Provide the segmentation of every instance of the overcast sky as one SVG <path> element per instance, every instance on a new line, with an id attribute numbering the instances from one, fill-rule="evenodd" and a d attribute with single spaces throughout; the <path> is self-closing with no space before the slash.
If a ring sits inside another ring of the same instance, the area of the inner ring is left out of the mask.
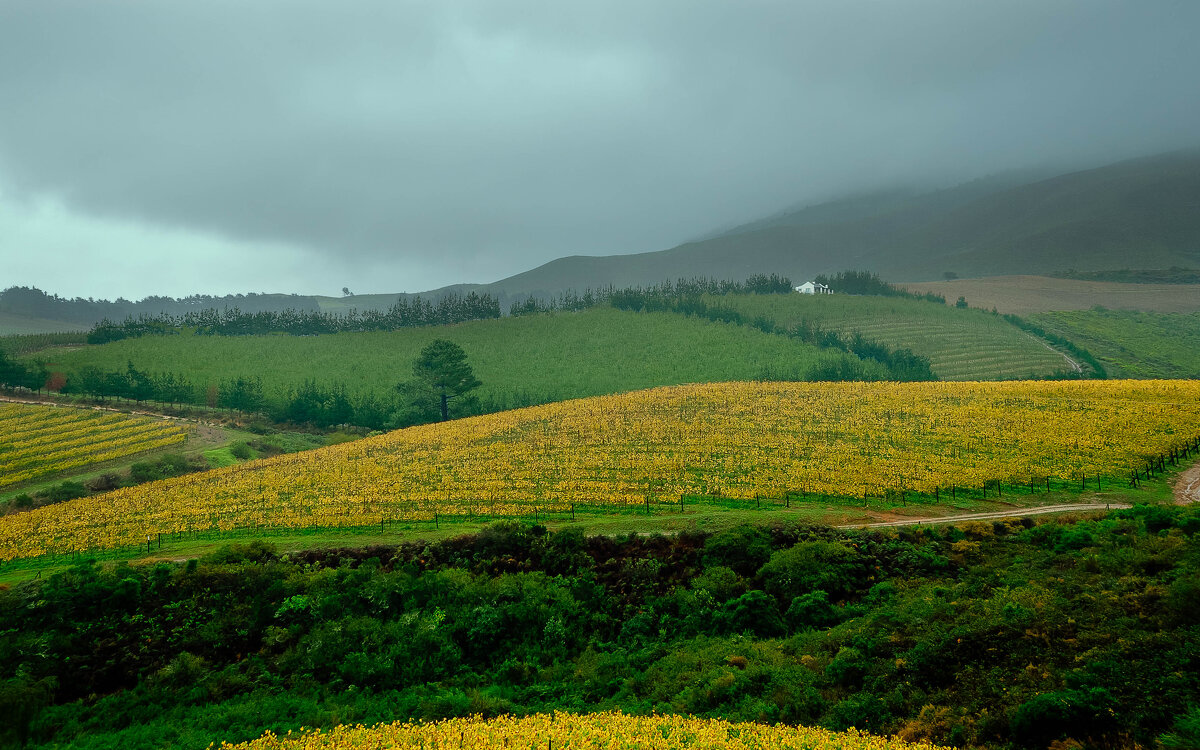
<path id="1" fill-rule="evenodd" d="M 653 251 L 798 203 L 896 183 L 949 184 L 1013 167 L 1094 165 L 1199 143 L 1200 1 L 882 0 L 506 2 L 286 1 L 94 2 L 0 0 L 0 287 L 29 284 L 70 297 L 275 291 L 324 294 L 417 291 L 451 283 L 493 281 L 564 255 Z"/>

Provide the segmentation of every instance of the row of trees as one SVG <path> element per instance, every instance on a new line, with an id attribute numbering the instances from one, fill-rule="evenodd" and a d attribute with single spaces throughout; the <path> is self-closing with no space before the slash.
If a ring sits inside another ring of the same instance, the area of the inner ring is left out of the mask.
<path id="1" fill-rule="evenodd" d="M 301 310 L 318 310 L 317 304 L 314 298 L 294 295 L 255 293 L 218 296 L 208 295 L 193 295 L 181 298 L 162 296 L 149 296 L 138 301 L 133 301 L 122 298 L 111 300 L 84 298 L 67 298 L 49 294 L 35 287 L 14 286 L 0 292 L 0 311 L 26 316 L 71 322 L 84 327 L 106 318 L 119 319 L 132 316 L 168 314 L 179 315 L 208 308 L 237 308 L 249 312 L 290 309 Z"/>
<path id="2" fill-rule="evenodd" d="M 192 311 L 178 315 L 166 314 L 130 317 L 121 322 L 105 319 L 88 333 L 88 343 L 96 344 L 148 335 L 177 333 L 186 329 L 202 335 L 248 335 L 280 333 L 302 335 L 391 330 L 497 318 L 502 316 L 500 301 L 487 293 L 448 294 L 434 302 L 418 296 L 401 299 L 386 311 L 373 310 L 332 313 L 315 310 L 282 310 L 246 311 L 238 307 Z M 645 287 L 587 289 L 582 294 L 570 289 L 549 300 L 531 296 L 511 304 L 508 313 L 514 316 L 543 313 L 579 311 L 602 306 L 651 311 L 670 310 L 674 300 L 712 295 L 741 294 L 783 294 L 793 292 L 788 277 L 758 274 L 740 282 L 700 278 L 679 280 Z"/>
<path id="3" fill-rule="evenodd" d="M 931 292 L 920 294 L 915 294 L 884 281 L 874 272 L 849 270 L 830 275 L 819 275 L 813 280 L 827 286 L 836 293 L 858 295 L 896 296 L 945 304 L 945 297 Z"/>
<path id="4" fill-rule="evenodd" d="M 230 409 L 247 413 L 262 413 L 277 421 L 326 428 L 350 424 L 377 430 L 450 419 L 452 403 L 456 414 L 475 413 L 480 406 L 469 394 L 481 385 L 460 346 L 440 338 L 427 345 L 414 363 L 412 378 L 398 384 L 392 392 L 351 394 L 342 383 L 323 384 L 311 379 L 294 388 L 269 390 L 259 378 L 237 377 L 201 386 L 174 372 L 155 373 L 139 369 L 130 361 L 124 370 L 104 371 L 89 365 L 60 383 L 60 392 L 87 396 L 99 400 L 116 399 L 137 402 L 154 401 L 174 405 L 186 404 Z M 48 376 L 45 370 L 30 369 L 0 355 L 0 386 L 36 390 L 43 388 Z"/>
<path id="5" fill-rule="evenodd" d="M 46 385 L 50 375 L 44 364 L 39 361 L 29 364 L 8 357 L 4 351 L 0 349 L 0 388 L 24 388 L 35 392 L 43 389 Z"/>
<path id="6" fill-rule="evenodd" d="M 351 395 L 341 383 L 323 384 L 310 380 L 297 387 L 285 389 L 268 389 L 260 378 L 239 377 L 223 380 L 218 383 L 198 384 L 177 373 L 140 371 L 130 362 L 125 370 L 104 371 L 94 367 L 85 367 L 65 380 L 60 392 L 85 396 L 102 401 L 110 399 L 138 402 L 153 401 L 174 405 L 187 405 L 229 409 L 250 414 L 261 413 L 278 422 L 289 422 L 325 428 L 341 425 L 354 425 L 378 430 L 402 426 L 407 412 L 398 397 L 382 398 L 373 394 Z"/>
<path id="7" fill-rule="evenodd" d="M 555 298 L 543 299 L 531 296 L 510 306 L 510 314 L 515 316 L 551 312 L 571 312 L 601 306 L 611 306 L 620 309 L 647 311 L 670 311 L 679 299 L 698 299 L 705 295 L 720 296 L 735 294 L 787 294 L 793 292 L 790 278 L 776 274 L 755 274 L 740 282 L 707 278 L 680 279 L 647 286 L 632 286 L 621 288 L 607 287 L 595 290 L 588 288 L 581 294 L 573 290 L 567 290 Z"/>
<path id="8" fill-rule="evenodd" d="M 88 343 L 96 344 L 154 334 L 175 334 L 187 329 L 199 335 L 255 335 L 280 333 L 294 335 L 312 335 L 349 332 L 385 331 L 411 327 L 441 325 L 501 317 L 499 301 L 490 295 L 471 292 L 465 295 L 449 294 L 434 302 L 418 297 L 402 299 L 386 311 L 370 310 L 360 312 L 354 309 L 344 315 L 314 310 L 294 310 L 246 312 L 239 308 L 209 309 L 177 315 L 164 314 L 127 319 L 119 323 L 109 320 L 100 321 L 88 334 Z"/>

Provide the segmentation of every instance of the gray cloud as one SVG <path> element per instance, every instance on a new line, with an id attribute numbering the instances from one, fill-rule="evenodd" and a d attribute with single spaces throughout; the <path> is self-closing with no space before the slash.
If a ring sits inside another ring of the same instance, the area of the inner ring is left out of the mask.
<path id="1" fill-rule="evenodd" d="M 493 280 L 562 255 L 632 252 L 664 248 L 719 225 L 750 219 L 788 204 L 899 182 L 944 183 L 1032 165 L 1089 165 L 1196 143 L 1200 114 L 1193 78 L 1200 65 L 1200 5 L 1192 2 L 1019 1 L 803 2 L 392 2 L 42 3 L 30 0 L 0 6 L 0 183 L 11 200 L 53 198 L 81 220 L 153 226 L 167 245 L 175 235 L 214 237 L 230 253 L 291 246 L 313 273 L 291 268 L 286 276 L 332 292 L 346 280 L 364 291 L 414 290 L 452 282 Z M 260 262 L 252 279 L 230 274 L 227 289 L 268 289 L 274 280 Z M 103 256 L 125 252 L 99 232 L 94 245 L 73 251 Z M 170 277 L 161 272 L 140 280 L 142 294 L 164 290 Z M 0 235 L 0 259 L 24 252 Z M 330 268 L 344 268 L 343 278 L 328 280 Z M 102 277 L 90 294 L 107 295 Z M 39 283 L 55 291 L 54 276 Z"/>

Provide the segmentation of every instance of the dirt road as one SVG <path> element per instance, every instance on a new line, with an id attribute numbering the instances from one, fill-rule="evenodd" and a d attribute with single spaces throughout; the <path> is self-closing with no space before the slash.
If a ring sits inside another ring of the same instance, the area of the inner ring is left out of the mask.
<path id="1" fill-rule="evenodd" d="M 1198 462 L 1178 476 L 1173 485 L 1175 501 L 1177 505 L 1186 505 L 1191 503 L 1200 502 L 1200 462 Z"/>
<path id="2" fill-rule="evenodd" d="M 1065 512 L 1122 509 L 1132 507 L 1125 503 L 1079 503 L 1033 508 L 1015 508 L 1010 510 L 925 518 L 916 518 L 884 522 L 843 525 L 836 527 L 846 529 L 894 527 L 924 524 L 952 523 L 966 521 L 1002 519 Z"/>

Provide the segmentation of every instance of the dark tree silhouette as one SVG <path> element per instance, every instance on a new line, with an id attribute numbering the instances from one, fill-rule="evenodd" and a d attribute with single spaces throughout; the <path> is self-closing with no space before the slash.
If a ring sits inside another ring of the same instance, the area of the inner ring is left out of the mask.
<path id="1" fill-rule="evenodd" d="M 418 387 L 437 396 L 439 401 L 441 420 L 446 422 L 449 418 L 449 401 L 476 388 L 482 384 L 475 376 L 471 367 L 466 360 L 466 355 L 462 348 L 450 341 L 442 339 L 436 339 L 424 347 L 413 366 L 413 373 Z"/>

